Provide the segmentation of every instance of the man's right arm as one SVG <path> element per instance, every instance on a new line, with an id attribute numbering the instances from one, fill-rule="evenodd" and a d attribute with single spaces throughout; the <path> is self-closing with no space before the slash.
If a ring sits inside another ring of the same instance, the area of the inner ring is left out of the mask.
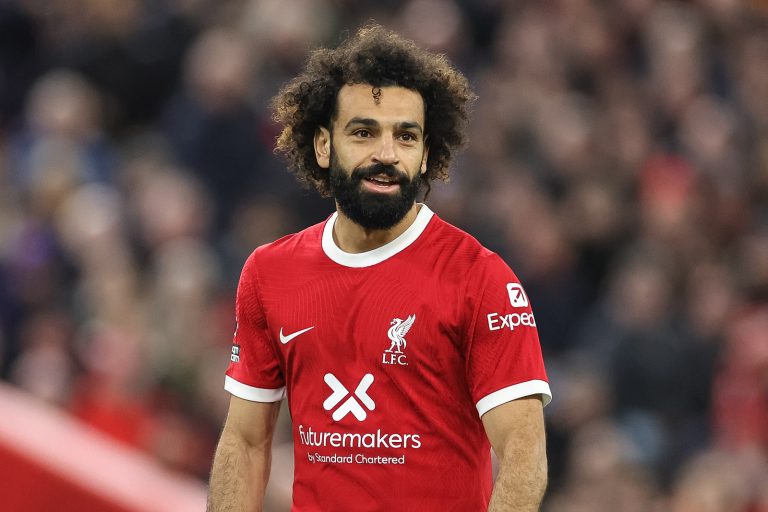
<path id="1" fill-rule="evenodd" d="M 258 512 L 262 510 L 265 492 L 271 465 L 271 443 L 281 402 L 266 403 L 254 402 L 232 396 L 226 422 L 215 455 L 211 475 L 208 499 L 207 512 Z"/>

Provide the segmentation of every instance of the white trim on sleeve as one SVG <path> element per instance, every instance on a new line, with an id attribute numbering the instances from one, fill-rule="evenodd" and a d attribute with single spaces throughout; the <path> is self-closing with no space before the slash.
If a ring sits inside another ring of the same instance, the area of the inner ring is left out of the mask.
<path id="1" fill-rule="evenodd" d="M 476 405 L 478 412 L 481 417 L 487 412 L 492 409 L 507 402 L 528 396 L 540 394 L 542 398 L 543 405 L 545 406 L 551 401 L 552 397 L 551 391 L 548 383 L 541 380 L 531 380 L 506 387 L 491 393 L 478 401 Z"/>
<path id="2" fill-rule="evenodd" d="M 279 401 L 285 398 L 285 387 L 274 389 L 268 389 L 253 387 L 242 383 L 226 374 L 224 388 L 233 395 L 246 400 L 257 402 L 264 402 L 266 403 Z"/>

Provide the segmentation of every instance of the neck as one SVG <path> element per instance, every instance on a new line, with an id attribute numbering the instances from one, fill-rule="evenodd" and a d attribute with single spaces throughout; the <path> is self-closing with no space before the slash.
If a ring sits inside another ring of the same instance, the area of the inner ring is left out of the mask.
<path id="1" fill-rule="evenodd" d="M 404 217 L 392 228 L 384 230 L 368 229 L 356 223 L 343 214 L 337 206 L 338 215 L 333 230 L 334 241 L 341 250 L 348 253 L 361 253 L 376 249 L 394 240 L 409 228 L 415 220 L 420 208 L 419 204 L 415 203 Z"/>

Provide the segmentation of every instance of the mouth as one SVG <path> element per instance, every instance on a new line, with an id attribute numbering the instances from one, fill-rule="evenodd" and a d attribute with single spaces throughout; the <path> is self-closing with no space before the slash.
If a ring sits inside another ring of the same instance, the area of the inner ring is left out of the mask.
<path id="1" fill-rule="evenodd" d="M 388 176 L 384 174 L 378 174 L 363 179 L 364 186 L 369 190 L 377 192 L 393 192 L 399 190 L 400 186 L 397 178 Z"/>

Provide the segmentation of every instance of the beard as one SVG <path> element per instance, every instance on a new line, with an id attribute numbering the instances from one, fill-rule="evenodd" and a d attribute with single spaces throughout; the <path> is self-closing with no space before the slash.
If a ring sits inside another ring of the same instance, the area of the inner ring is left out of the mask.
<path id="1" fill-rule="evenodd" d="M 354 222 L 366 229 L 379 230 L 386 230 L 391 228 L 401 221 L 412 207 L 421 186 L 421 176 L 412 179 L 392 166 L 379 164 L 358 168 L 349 173 L 338 162 L 331 150 L 329 175 L 331 192 L 338 205 L 341 212 Z M 399 186 L 398 192 L 393 194 L 369 192 L 364 189 L 362 181 L 379 173 L 395 179 Z"/>

